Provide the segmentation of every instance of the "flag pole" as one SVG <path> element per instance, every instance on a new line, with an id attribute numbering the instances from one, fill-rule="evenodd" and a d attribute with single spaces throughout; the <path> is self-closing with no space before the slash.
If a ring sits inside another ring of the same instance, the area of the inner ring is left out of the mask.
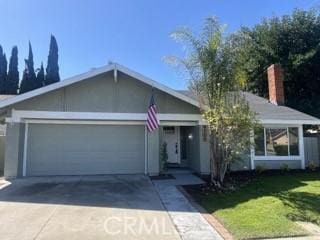
<path id="1" fill-rule="evenodd" d="M 145 174 L 147 175 L 149 170 L 148 151 L 149 144 L 148 140 L 149 136 L 149 132 L 151 132 L 158 129 L 160 124 L 159 125 L 159 121 L 157 117 L 157 113 L 156 106 L 154 98 L 154 88 L 152 85 L 150 102 L 148 108 L 146 119 L 145 132 Z"/>

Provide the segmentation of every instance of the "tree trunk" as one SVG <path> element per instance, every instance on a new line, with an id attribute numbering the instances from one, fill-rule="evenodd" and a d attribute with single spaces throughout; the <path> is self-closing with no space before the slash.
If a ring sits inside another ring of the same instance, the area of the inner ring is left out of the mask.
<path id="1" fill-rule="evenodd" d="M 219 140 L 214 134 L 210 134 L 210 142 L 211 154 L 210 159 L 211 165 L 210 163 L 211 169 L 211 183 L 217 187 L 222 188 L 223 184 L 228 166 L 228 164 L 226 163 L 222 144 L 220 144 Z"/>

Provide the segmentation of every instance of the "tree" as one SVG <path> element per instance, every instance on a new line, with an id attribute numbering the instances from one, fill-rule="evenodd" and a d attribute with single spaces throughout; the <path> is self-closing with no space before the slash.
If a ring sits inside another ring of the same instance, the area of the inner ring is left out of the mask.
<path id="1" fill-rule="evenodd" d="M 29 85 L 29 77 L 27 67 L 24 68 L 26 69 L 24 69 L 21 81 L 19 90 L 19 94 L 20 94 L 30 91 L 29 88 L 30 88 Z"/>
<path id="2" fill-rule="evenodd" d="M 3 53 L 3 50 L 1 44 L 0 46 L 0 94 L 6 94 L 6 90 L 7 74 L 7 61 L 5 53 Z"/>
<path id="3" fill-rule="evenodd" d="M 45 85 L 47 85 L 60 81 L 59 71 L 58 58 L 58 47 L 57 42 L 54 36 L 52 35 L 51 35 L 49 52 L 47 66 L 46 68 Z"/>
<path id="4" fill-rule="evenodd" d="M 8 76 L 7 75 L 6 93 L 9 94 L 17 94 L 19 86 L 19 80 L 18 61 L 18 49 L 15 45 L 12 49 L 9 65 Z"/>
<path id="5" fill-rule="evenodd" d="M 44 86 L 45 76 L 43 64 L 42 62 L 41 65 L 40 69 L 38 69 L 37 76 L 37 83 L 41 84 L 41 86 Z"/>
<path id="6" fill-rule="evenodd" d="M 211 157 L 211 178 L 212 182 L 219 186 L 223 183 L 226 172 L 230 164 L 241 160 L 241 155 L 251 147 L 250 136 L 250 131 L 258 124 L 254 113 L 250 111 L 248 104 L 241 91 L 241 85 L 235 73 L 236 65 L 233 56 L 234 52 L 228 40 L 223 38 L 223 29 L 215 18 L 208 18 L 205 23 L 202 33 L 198 36 L 194 35 L 190 30 L 185 28 L 174 32 L 173 38 L 185 45 L 187 50 L 186 57 L 182 59 L 175 57 L 169 59 L 182 66 L 183 66 L 189 77 L 190 83 L 190 87 L 197 95 L 201 104 L 204 118 L 208 121 L 210 133 Z"/>
<path id="7" fill-rule="evenodd" d="M 42 86 L 40 83 L 37 83 L 37 80 L 34 68 L 33 54 L 31 44 L 29 41 L 29 52 L 28 59 L 25 60 L 25 69 L 23 73 L 23 77 L 21 81 L 20 88 L 20 92 L 18 93 L 24 93 L 33 90 Z"/>
<path id="8" fill-rule="evenodd" d="M 320 16 L 318 12 L 314 10 L 295 10 L 292 14 L 281 17 L 273 17 L 270 19 L 266 19 L 252 28 L 243 28 L 233 36 L 233 46 L 238 50 L 235 54 L 238 64 L 238 74 L 242 76 L 243 80 L 247 82 L 248 90 L 264 97 L 268 97 L 268 87 L 266 70 L 272 64 L 279 63 L 283 66 L 285 74 L 284 88 L 286 100 L 286 105 L 301 111 L 315 116 L 320 117 L 320 45 L 319 41 L 320 37 Z"/>

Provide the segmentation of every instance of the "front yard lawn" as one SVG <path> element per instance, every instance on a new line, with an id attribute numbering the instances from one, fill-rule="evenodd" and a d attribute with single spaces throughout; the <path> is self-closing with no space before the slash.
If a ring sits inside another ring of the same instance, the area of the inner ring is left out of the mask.
<path id="1" fill-rule="evenodd" d="M 208 212 L 214 214 L 234 236 L 237 239 L 261 238 L 266 237 L 278 237 L 304 235 L 308 233 L 294 222 L 297 221 L 306 221 L 315 223 L 320 225 L 320 172 L 312 173 L 288 173 L 283 175 L 269 176 L 262 176 L 233 192 L 225 193 L 217 193 L 211 192 L 207 195 L 195 190 L 186 189 Z"/>

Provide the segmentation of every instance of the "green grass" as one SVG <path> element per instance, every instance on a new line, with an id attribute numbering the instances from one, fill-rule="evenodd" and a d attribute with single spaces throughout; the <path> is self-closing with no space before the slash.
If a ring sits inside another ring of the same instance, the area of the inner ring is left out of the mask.
<path id="1" fill-rule="evenodd" d="M 209 212 L 214 214 L 235 237 L 237 239 L 259 238 L 266 237 L 275 237 L 294 236 L 307 234 L 304 229 L 298 226 L 294 221 L 309 221 L 320 225 L 320 173 L 293 173 L 280 176 L 265 176 L 253 181 L 235 192 L 229 193 L 212 193 L 207 196 L 194 193 L 195 199 Z"/>

